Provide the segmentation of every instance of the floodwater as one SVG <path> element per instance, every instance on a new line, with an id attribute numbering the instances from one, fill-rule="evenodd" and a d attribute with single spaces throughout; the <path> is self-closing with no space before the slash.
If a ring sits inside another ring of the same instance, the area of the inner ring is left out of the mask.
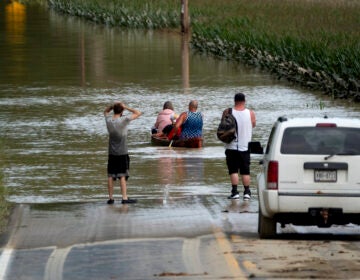
<path id="1" fill-rule="evenodd" d="M 240 90 L 247 95 L 248 107 L 256 111 L 257 123 L 253 138 L 265 145 L 273 122 L 280 116 L 317 116 L 360 117 L 359 105 L 342 101 L 334 101 L 318 93 L 294 87 L 256 69 L 226 61 L 211 58 L 194 53 L 188 47 L 187 39 L 176 33 L 120 29 L 101 26 L 75 18 L 57 14 L 35 4 L 26 6 L 14 1 L 0 1 L 0 116 L 1 138 L 0 159 L 4 177 L 3 182 L 7 189 L 10 201 L 20 203 L 107 201 L 106 178 L 107 148 L 107 135 L 103 114 L 105 107 L 117 99 L 143 112 L 142 116 L 130 124 L 129 141 L 131 164 L 128 194 L 138 199 L 145 205 L 156 199 L 166 205 L 177 200 L 198 197 L 227 196 L 230 189 L 224 159 L 223 145 L 216 139 L 215 131 L 223 109 L 233 105 L 233 95 Z M 201 149 L 186 149 L 150 146 L 150 129 L 165 100 L 172 101 L 178 113 L 185 111 L 190 99 L 197 99 L 205 118 L 204 131 L 205 147 Z M 252 190 L 256 201 L 255 178 L 260 156 L 255 154 L 252 158 Z M 117 187 L 115 199 L 121 195 Z"/>

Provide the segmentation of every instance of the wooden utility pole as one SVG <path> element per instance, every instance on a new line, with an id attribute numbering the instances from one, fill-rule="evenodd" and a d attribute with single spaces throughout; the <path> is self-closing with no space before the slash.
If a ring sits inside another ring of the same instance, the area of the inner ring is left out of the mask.
<path id="1" fill-rule="evenodd" d="M 188 0 L 181 0 L 181 32 L 184 33 L 188 33 L 189 31 L 189 22 L 188 5 Z"/>

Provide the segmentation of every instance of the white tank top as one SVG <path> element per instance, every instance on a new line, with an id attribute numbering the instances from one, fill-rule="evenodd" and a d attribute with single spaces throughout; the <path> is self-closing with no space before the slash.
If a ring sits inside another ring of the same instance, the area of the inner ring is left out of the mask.
<path id="1" fill-rule="evenodd" d="M 233 108 L 232 110 L 232 114 L 235 118 L 237 122 L 237 137 L 230 143 L 225 145 L 225 148 L 228 149 L 243 151 L 247 151 L 248 149 L 248 144 L 251 140 L 252 136 L 252 126 L 250 110 L 249 109 L 245 109 L 241 111 L 238 111 Z"/>

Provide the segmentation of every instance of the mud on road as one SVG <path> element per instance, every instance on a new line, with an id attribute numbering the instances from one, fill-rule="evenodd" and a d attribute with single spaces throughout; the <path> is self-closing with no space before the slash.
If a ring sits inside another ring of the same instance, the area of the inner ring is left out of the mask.
<path id="1" fill-rule="evenodd" d="M 285 237 L 274 240 L 262 240 L 254 238 L 244 238 L 240 236 L 233 236 L 231 242 L 233 250 L 232 252 L 237 260 L 240 267 L 247 272 L 247 276 L 252 278 L 271 279 L 275 278 L 292 279 L 360 279 L 360 244 L 359 240 L 352 240 L 352 238 L 346 237 L 339 239 L 332 236 L 322 236 L 325 240 L 313 240 L 311 236 L 302 237 L 297 235 L 290 237 Z"/>
<path id="2" fill-rule="evenodd" d="M 228 253 L 234 256 L 242 274 L 245 278 L 268 279 L 360 279 L 360 227 L 355 225 L 339 226 L 333 226 L 329 228 L 305 227 L 288 225 L 284 228 L 277 227 L 278 236 L 273 239 L 259 239 L 257 233 L 257 213 L 250 213 L 244 203 L 238 202 L 225 209 L 223 217 L 224 230 L 231 245 L 232 251 Z"/>

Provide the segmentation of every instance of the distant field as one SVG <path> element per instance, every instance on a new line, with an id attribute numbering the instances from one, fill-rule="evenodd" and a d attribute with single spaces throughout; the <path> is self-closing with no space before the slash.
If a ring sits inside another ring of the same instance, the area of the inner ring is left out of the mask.
<path id="1" fill-rule="evenodd" d="M 294 1 L 288 0 L 244 0 L 240 1 L 232 0 L 213 0 L 209 6 L 206 0 L 192 0 L 192 9 L 197 16 L 193 24 L 193 34 L 195 38 L 195 46 L 202 51 L 205 51 L 232 59 L 245 59 L 253 64 L 268 68 L 279 76 L 315 89 L 320 89 L 337 97 L 349 97 L 360 101 L 360 1 L 320 0 Z"/>
<path id="2" fill-rule="evenodd" d="M 342 45 L 348 45 L 342 38 L 352 38 L 351 41 L 360 38 L 359 28 L 360 26 L 360 1 L 356 0 L 266 0 L 213 0 L 209 1 L 205 0 L 190 0 L 191 8 L 198 11 L 205 16 L 198 20 L 202 23 L 226 25 L 229 29 L 238 28 L 238 24 L 233 20 L 237 19 L 241 22 L 245 23 L 255 31 L 267 33 L 273 33 L 281 36 L 290 34 L 299 38 L 316 39 L 321 39 L 317 36 L 328 38 L 334 35 Z M 337 45 L 330 42 L 331 45 L 337 47 Z"/>

